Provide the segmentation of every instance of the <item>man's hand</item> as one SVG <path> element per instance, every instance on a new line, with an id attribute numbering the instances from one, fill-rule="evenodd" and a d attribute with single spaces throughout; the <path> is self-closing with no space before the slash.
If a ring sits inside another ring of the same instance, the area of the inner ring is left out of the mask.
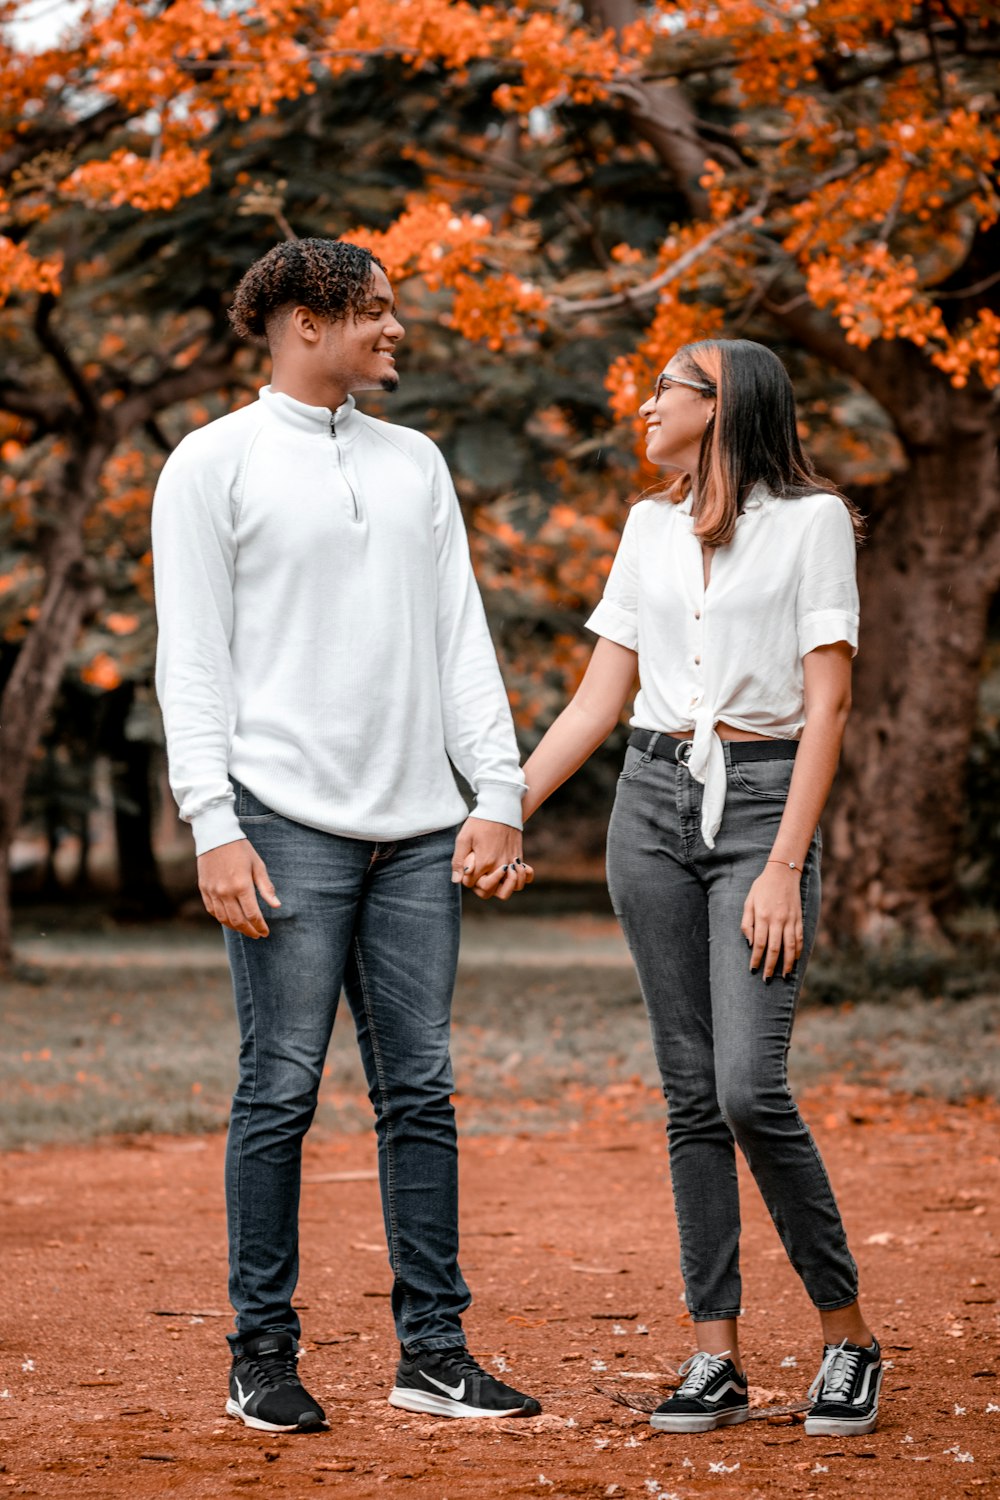
<path id="1" fill-rule="evenodd" d="M 470 817 L 458 832 L 452 864 L 452 881 L 473 889 L 481 899 L 489 899 L 495 895 L 504 901 L 533 880 L 533 869 L 522 860 L 522 832 L 506 824 Z"/>
<path id="2" fill-rule="evenodd" d="M 269 936 L 269 930 L 259 907 L 256 891 L 272 909 L 281 905 L 267 872 L 265 865 L 248 840 L 242 839 L 215 848 L 200 856 L 197 860 L 199 887 L 207 911 L 223 925 L 234 931 L 255 939 Z"/>

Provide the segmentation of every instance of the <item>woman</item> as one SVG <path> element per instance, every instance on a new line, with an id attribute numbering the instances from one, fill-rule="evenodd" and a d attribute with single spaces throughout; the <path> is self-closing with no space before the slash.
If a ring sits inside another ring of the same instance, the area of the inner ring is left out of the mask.
<path id="1" fill-rule="evenodd" d="M 759 343 L 704 341 L 677 351 L 644 406 L 648 457 L 671 475 L 669 487 L 631 509 L 604 597 L 587 624 L 601 637 L 579 690 L 528 760 L 525 819 L 585 761 L 616 725 L 638 668 L 641 685 L 607 841 L 611 896 L 638 970 L 669 1110 L 669 1153 L 687 1301 L 700 1346 L 682 1368 L 685 1380 L 651 1417 L 654 1428 L 697 1433 L 748 1419 L 747 1381 L 738 1346 L 740 1222 L 734 1140 L 744 1152 L 791 1261 L 819 1312 L 825 1349 L 805 1430 L 817 1436 L 872 1432 L 876 1423 L 882 1359 L 857 1301 L 857 1274 L 823 1162 L 787 1088 L 786 1059 L 795 1006 L 816 929 L 820 899 L 820 816 L 831 787 L 850 704 L 851 662 L 857 645 L 856 516 L 848 501 L 815 475 L 799 444 L 792 387 L 779 359 Z M 479 883 L 484 895 L 508 876 Z"/>

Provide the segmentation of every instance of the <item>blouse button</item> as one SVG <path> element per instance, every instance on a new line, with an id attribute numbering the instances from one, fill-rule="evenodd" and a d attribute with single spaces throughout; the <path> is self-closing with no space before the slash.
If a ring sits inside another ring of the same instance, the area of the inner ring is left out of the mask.
<path id="1" fill-rule="evenodd" d="M 701 659 L 700 655 L 694 656 L 694 662 L 697 666 L 701 664 Z"/>
<path id="2" fill-rule="evenodd" d="M 694 616 L 696 620 L 700 620 L 701 616 L 701 610 L 694 610 Z"/>

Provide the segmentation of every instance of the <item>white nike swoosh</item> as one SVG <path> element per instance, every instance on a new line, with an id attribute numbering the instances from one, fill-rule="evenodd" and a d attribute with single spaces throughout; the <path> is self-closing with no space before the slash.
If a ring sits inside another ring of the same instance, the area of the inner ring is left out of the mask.
<path id="1" fill-rule="evenodd" d="M 248 1393 L 244 1394 L 241 1383 L 237 1377 L 235 1382 L 237 1388 L 238 1402 L 241 1410 L 244 1410 L 248 1401 L 252 1398 L 255 1393 L 253 1390 Z"/>
<path id="2" fill-rule="evenodd" d="M 424 1379 L 438 1388 L 457 1401 L 461 1401 L 464 1396 L 466 1384 L 464 1377 L 457 1386 L 452 1387 L 422 1371 L 421 1372 Z"/>

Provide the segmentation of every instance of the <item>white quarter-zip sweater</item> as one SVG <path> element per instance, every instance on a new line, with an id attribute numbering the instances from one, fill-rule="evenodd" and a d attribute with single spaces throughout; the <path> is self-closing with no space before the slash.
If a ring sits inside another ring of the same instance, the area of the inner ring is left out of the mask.
<path id="1" fill-rule="evenodd" d="M 235 813 L 230 775 L 278 814 L 330 834 L 391 841 L 449 827 L 467 815 L 450 761 L 475 790 L 475 816 L 520 828 L 523 783 L 510 711 L 473 573 L 460 508 L 443 456 L 427 436 L 359 413 L 350 397 L 335 413 L 263 388 L 258 401 L 190 433 L 169 457 L 159 479 L 153 509 L 154 576 L 159 632 L 156 683 L 165 723 L 171 786 L 200 853 L 244 837 Z"/>

